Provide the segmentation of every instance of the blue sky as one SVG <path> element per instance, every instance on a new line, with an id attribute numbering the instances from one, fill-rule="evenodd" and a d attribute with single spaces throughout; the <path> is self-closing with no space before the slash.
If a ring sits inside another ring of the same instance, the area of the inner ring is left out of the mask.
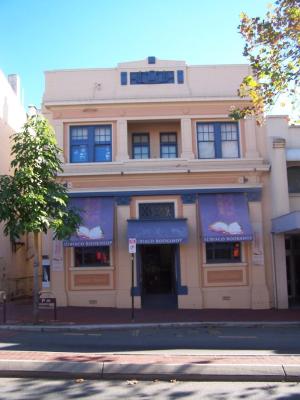
<path id="1" fill-rule="evenodd" d="M 268 0 L 216 0 L 212 1 L 196 0 L 17 0 L 0 0 L 0 67 L 5 74 L 16 73 L 20 74 L 24 97 L 24 105 L 33 104 L 40 106 L 44 84 L 43 71 L 55 69 L 76 68 L 115 67 L 120 62 L 143 59 L 150 55 L 163 59 L 185 60 L 189 64 L 203 64 L 244 63 L 248 61 L 242 56 L 243 42 L 237 31 L 240 11 L 245 11 L 252 16 L 265 15 Z"/>

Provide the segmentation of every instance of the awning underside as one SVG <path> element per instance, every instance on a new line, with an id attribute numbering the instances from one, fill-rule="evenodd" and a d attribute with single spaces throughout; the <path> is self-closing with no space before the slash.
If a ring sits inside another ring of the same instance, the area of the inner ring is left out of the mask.
<path id="1" fill-rule="evenodd" d="M 128 229 L 127 234 L 128 238 L 134 238 L 137 240 L 137 244 L 162 244 L 183 243 L 187 241 L 188 235 L 188 230 L 187 223 L 186 219 L 173 219 L 171 220 L 128 220 Z"/>
<path id="2" fill-rule="evenodd" d="M 283 215 L 272 219 L 272 232 L 277 234 L 284 233 L 300 233 L 300 211 L 295 211 L 288 214 Z"/>

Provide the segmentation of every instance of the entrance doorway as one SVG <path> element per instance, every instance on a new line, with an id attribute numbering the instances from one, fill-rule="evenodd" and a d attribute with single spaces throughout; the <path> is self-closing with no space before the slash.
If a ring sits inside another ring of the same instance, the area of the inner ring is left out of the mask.
<path id="1" fill-rule="evenodd" d="M 288 291 L 289 307 L 300 307 L 300 235 L 291 235 L 286 237 L 285 243 L 286 251 L 286 259 L 287 277 Z"/>
<path id="2" fill-rule="evenodd" d="M 176 279 L 175 269 L 176 249 L 176 245 L 164 244 L 159 245 L 141 245 L 140 248 L 142 291 L 142 308 L 177 308 Z"/>

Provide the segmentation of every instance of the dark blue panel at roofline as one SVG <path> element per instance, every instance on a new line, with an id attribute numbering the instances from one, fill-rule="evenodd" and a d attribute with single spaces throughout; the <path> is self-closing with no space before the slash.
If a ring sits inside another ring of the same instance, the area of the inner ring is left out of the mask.
<path id="1" fill-rule="evenodd" d="M 153 196 L 162 195 L 183 195 L 213 193 L 246 193 L 249 201 L 260 201 L 262 192 L 262 188 L 258 187 L 259 188 L 227 188 L 217 189 L 219 188 L 203 189 L 199 188 L 195 189 L 166 189 L 148 190 L 126 191 L 114 192 L 110 191 L 104 192 L 85 192 L 69 193 L 69 197 L 95 197 L 99 196 L 108 197 L 108 196 L 119 197 L 142 196 L 149 195 Z"/>
<path id="2" fill-rule="evenodd" d="M 149 56 L 148 59 L 148 64 L 155 64 L 156 62 L 156 57 L 152 56 Z"/>
<path id="3" fill-rule="evenodd" d="M 175 83 L 175 76 L 174 71 L 141 71 L 137 72 L 130 72 L 130 85 L 149 84 L 171 84 Z"/>
<path id="4" fill-rule="evenodd" d="M 127 85 L 127 72 L 121 72 L 121 85 Z"/>

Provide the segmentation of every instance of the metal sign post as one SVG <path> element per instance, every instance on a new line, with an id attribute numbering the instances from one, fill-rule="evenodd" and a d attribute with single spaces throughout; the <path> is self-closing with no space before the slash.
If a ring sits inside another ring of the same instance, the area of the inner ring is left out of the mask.
<path id="1" fill-rule="evenodd" d="M 131 276 L 131 319 L 133 322 L 135 318 L 134 311 L 134 277 L 134 255 L 132 252 L 131 257 Z"/>
<path id="2" fill-rule="evenodd" d="M 134 312 L 134 255 L 136 252 L 136 239 L 134 238 L 129 238 L 129 252 L 131 255 L 131 319 L 133 322 L 135 317 Z"/>
<path id="3" fill-rule="evenodd" d="M 6 322 L 6 292 L 4 291 L 0 291 L 0 299 L 2 302 L 2 306 L 3 304 L 2 308 L 3 320 L 3 324 L 7 323 Z"/>

